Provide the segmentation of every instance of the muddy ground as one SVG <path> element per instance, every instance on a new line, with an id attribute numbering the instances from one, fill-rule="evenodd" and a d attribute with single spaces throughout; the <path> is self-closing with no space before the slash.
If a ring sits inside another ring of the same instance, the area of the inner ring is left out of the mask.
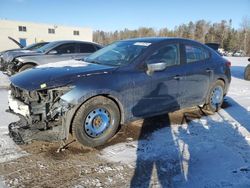
<path id="1" fill-rule="evenodd" d="M 155 118 L 150 118 L 146 125 L 142 119 L 123 126 L 116 136 L 106 145 L 95 149 L 84 147 L 79 144 L 71 138 L 68 142 L 72 142 L 66 149 L 65 151 L 58 153 L 56 152 L 59 146 L 59 143 L 51 143 L 34 141 L 33 143 L 26 145 L 21 145 L 20 148 L 30 154 L 30 155 L 8 162 L 0 164 L 0 176 L 4 177 L 4 183 L 9 187 L 112 187 L 129 187 L 134 174 L 134 167 L 130 165 L 126 165 L 121 163 L 112 163 L 100 158 L 101 153 L 99 152 L 106 147 L 121 142 L 126 142 L 129 144 L 130 140 L 145 139 L 154 131 L 168 126 L 170 125 L 165 124 L 165 115 L 154 117 Z M 195 119 L 199 111 L 193 108 L 180 111 L 170 114 L 171 123 L 175 124 L 183 122 L 183 116 L 184 112 L 192 112 Z M 141 135 L 141 129 L 142 123 L 145 131 Z"/>

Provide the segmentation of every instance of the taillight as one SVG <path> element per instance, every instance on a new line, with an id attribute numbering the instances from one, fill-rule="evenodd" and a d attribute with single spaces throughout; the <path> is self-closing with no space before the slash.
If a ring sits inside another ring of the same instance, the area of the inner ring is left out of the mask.
<path id="1" fill-rule="evenodd" d="M 232 62 L 228 61 L 226 62 L 226 66 L 231 67 L 231 63 Z"/>

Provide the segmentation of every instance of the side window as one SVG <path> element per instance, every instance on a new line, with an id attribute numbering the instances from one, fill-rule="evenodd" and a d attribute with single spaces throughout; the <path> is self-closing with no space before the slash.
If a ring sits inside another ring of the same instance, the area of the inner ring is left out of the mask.
<path id="1" fill-rule="evenodd" d="M 91 44 L 85 43 L 87 44 L 80 44 L 80 53 L 91 53 L 96 51 L 95 47 Z"/>
<path id="2" fill-rule="evenodd" d="M 61 45 L 55 48 L 54 51 L 55 49 L 58 53 L 59 54 L 68 54 L 75 53 L 75 44 L 65 44 Z"/>
<path id="3" fill-rule="evenodd" d="M 170 44 L 172 45 L 167 45 L 159 49 L 158 49 L 148 58 L 147 63 L 153 62 L 157 63 L 158 62 L 164 62 L 168 65 L 166 66 L 171 66 L 180 64 L 179 51 L 179 45 L 177 44 Z"/>
<path id="4" fill-rule="evenodd" d="M 209 52 L 205 49 L 203 48 L 190 45 L 186 45 L 185 47 L 186 55 L 186 59 L 187 63 L 190 63 L 204 60 L 209 58 Z"/>

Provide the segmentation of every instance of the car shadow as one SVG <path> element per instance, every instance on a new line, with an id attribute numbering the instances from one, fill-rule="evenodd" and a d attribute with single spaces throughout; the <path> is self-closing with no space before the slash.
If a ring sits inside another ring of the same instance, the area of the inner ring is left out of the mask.
<path id="1" fill-rule="evenodd" d="M 178 180 L 173 183 L 174 187 L 205 187 L 209 185 L 209 187 L 218 187 L 218 185 L 226 184 L 235 187 L 247 186 L 250 182 L 250 178 L 248 181 L 242 181 L 240 185 L 236 180 L 242 171 L 241 168 L 245 166 L 249 166 L 248 158 L 250 154 L 249 148 L 249 144 L 246 139 L 242 134 L 242 132 L 238 126 L 234 122 L 228 121 L 221 111 L 211 116 L 203 116 L 199 119 L 189 120 L 189 114 L 186 115 L 186 124 L 188 125 L 183 124 L 173 128 L 172 135 L 179 152 L 179 159 L 181 171 L 181 174 Z M 237 155 L 239 151 L 240 155 Z M 248 167 L 246 170 L 250 170 Z"/>
<path id="2" fill-rule="evenodd" d="M 155 149 L 154 146 L 155 142 L 151 142 L 150 139 L 152 132 L 159 131 L 163 130 L 165 128 L 169 130 L 164 132 L 166 137 L 171 138 L 171 132 L 169 131 L 170 125 L 169 115 L 167 113 L 166 115 L 154 117 L 155 118 L 148 118 L 144 119 L 141 130 L 140 136 L 138 142 L 137 149 L 136 153 L 137 153 L 136 165 L 133 177 L 130 183 L 130 187 L 150 187 L 150 182 L 152 177 L 155 170 L 157 175 L 161 186 L 163 187 L 167 187 L 172 184 L 171 178 L 174 174 L 178 174 L 180 170 L 178 163 L 178 160 L 171 160 L 175 158 L 178 159 L 178 151 L 175 147 L 171 147 L 172 151 L 171 156 L 168 156 L 167 151 L 162 150 L 160 154 L 154 150 L 158 150 L 157 147 Z M 170 139 L 166 142 L 166 147 L 170 146 L 174 146 L 174 141 Z M 161 141 L 165 142 L 164 140 Z"/>
<path id="3" fill-rule="evenodd" d="M 171 133 L 169 130 L 171 124 L 169 114 L 164 115 L 146 118 L 144 119 L 142 124 L 138 141 L 137 149 L 136 154 L 137 154 L 136 165 L 133 177 L 130 183 L 130 187 L 149 187 L 151 178 L 155 170 L 158 177 L 159 182 L 162 187 L 169 187 L 172 183 L 172 178 L 173 174 L 178 174 L 180 170 L 178 163 L 178 160 L 172 160 L 178 158 L 178 150 L 174 147 L 170 147 L 173 151 L 171 156 L 168 156 L 167 150 L 163 150 L 160 156 L 156 153 L 157 148 L 161 150 L 162 148 L 154 147 L 154 143 L 149 140 L 148 139 L 152 136 L 152 132 L 159 130 L 167 129 L 168 130 L 163 132 L 165 133 L 164 137 L 171 138 Z M 155 111 L 159 111 L 158 107 L 161 107 L 163 99 L 169 99 L 169 101 L 172 101 L 171 106 L 174 106 L 175 108 L 179 108 L 179 105 L 173 96 L 167 95 L 168 92 L 165 91 L 166 95 L 160 95 L 161 90 L 168 91 L 167 86 L 163 83 L 159 83 L 155 89 L 149 95 L 145 97 L 137 103 L 132 110 L 133 114 L 137 114 L 140 110 L 148 113 L 147 109 L 145 109 L 149 107 Z M 170 146 L 174 146 L 174 141 L 170 138 L 166 143 L 166 147 Z M 147 100 L 152 98 L 149 96 L 160 96 L 156 99 L 149 101 Z M 165 142 L 164 140 L 161 141 Z"/>
<path id="4" fill-rule="evenodd" d="M 186 110 L 154 117 L 150 118 L 145 118 L 142 125 L 137 147 L 137 156 L 134 174 L 130 183 L 130 187 L 148 187 L 152 186 L 169 187 L 177 187 L 181 186 L 188 187 L 203 187 L 210 186 L 215 187 L 221 184 L 237 186 L 234 180 L 238 176 L 245 170 L 250 170 L 248 167 L 242 170 L 242 167 L 249 165 L 248 158 L 250 154 L 249 148 L 249 144 L 246 139 L 242 134 L 241 129 L 226 117 L 223 117 L 229 115 L 239 122 L 242 126 L 249 130 L 249 126 L 244 118 L 238 118 L 239 114 L 246 117 L 249 116 L 248 112 L 240 105 L 232 99 L 227 97 L 227 99 L 223 105 L 223 109 L 211 116 L 198 108 L 194 110 Z M 241 183 L 242 186 L 246 186 L 250 180 Z M 229 114 L 223 115 L 223 110 Z M 178 119 L 177 123 L 172 119 Z M 237 150 L 241 155 L 236 154 Z"/>

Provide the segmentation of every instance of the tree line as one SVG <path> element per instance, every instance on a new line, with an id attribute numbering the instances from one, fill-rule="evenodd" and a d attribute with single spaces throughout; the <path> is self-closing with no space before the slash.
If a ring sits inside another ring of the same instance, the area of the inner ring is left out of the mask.
<path id="1" fill-rule="evenodd" d="M 232 20 L 223 20 L 219 22 L 212 23 L 204 20 L 199 20 L 195 22 L 190 21 L 189 23 L 177 26 L 173 29 L 163 28 L 157 30 L 153 28 L 149 27 L 141 27 L 135 30 L 131 30 L 126 28 L 123 30 L 118 31 L 118 30 L 111 32 L 107 32 L 99 30 L 94 31 L 93 40 L 98 43 L 105 45 L 109 44 L 115 41 L 129 38 L 146 37 L 180 37 L 192 39 L 197 40 L 203 43 L 214 42 L 220 44 L 220 47 L 227 51 L 236 52 L 234 51 L 243 50 L 250 56 L 250 19 L 247 17 L 243 18 L 239 29 L 234 29 L 232 26 Z"/>

